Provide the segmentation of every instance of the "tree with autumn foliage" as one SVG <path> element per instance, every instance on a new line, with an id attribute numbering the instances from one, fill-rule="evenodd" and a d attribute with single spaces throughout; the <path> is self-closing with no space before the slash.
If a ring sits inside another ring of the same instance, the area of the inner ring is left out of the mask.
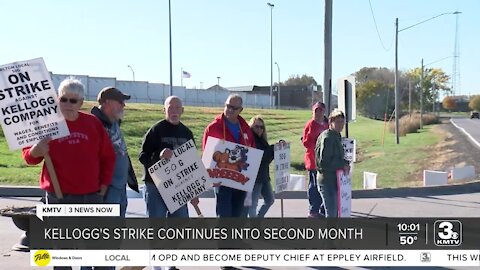
<path id="1" fill-rule="evenodd" d="M 442 105 L 444 109 L 450 111 L 455 109 L 456 107 L 456 102 L 454 98 L 450 96 L 448 96 L 444 98 L 442 102 Z"/>
<path id="2" fill-rule="evenodd" d="M 480 95 L 475 95 L 470 97 L 470 100 L 468 105 L 470 109 L 477 111 L 480 111 Z"/>
<path id="3" fill-rule="evenodd" d="M 448 85 L 450 78 L 442 69 L 438 68 L 424 68 L 423 75 L 423 87 L 420 87 L 421 75 L 421 67 L 418 67 L 407 71 L 407 75 L 411 80 L 412 85 L 415 86 L 415 99 L 419 102 L 420 98 L 421 89 L 423 89 L 423 96 L 424 108 L 431 108 L 433 103 L 436 101 L 442 91 L 444 95 L 445 94 L 450 94 L 451 90 Z"/>

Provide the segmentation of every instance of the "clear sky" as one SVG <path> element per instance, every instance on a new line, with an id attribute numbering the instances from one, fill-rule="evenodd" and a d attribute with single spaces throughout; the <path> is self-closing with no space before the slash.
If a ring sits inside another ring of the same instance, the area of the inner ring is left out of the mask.
<path id="1" fill-rule="evenodd" d="M 0 50 L 0 64 L 40 57 L 44 58 L 48 69 L 57 74 L 74 74 L 132 80 L 132 73 L 128 65 L 133 68 L 136 80 L 169 84 L 169 72 L 168 0 L 22 0 L 8 1 L 0 1 L 0 16 L 2 20 Z M 306 74 L 314 77 L 319 84 L 323 84 L 323 41 L 324 1 L 318 0 L 201 0 L 172 0 L 173 85 L 180 85 L 181 68 L 191 74 L 191 78 L 182 80 L 187 87 L 207 88 L 217 83 L 217 75 L 221 86 L 270 85 L 270 8 L 266 2 L 273 2 L 273 62 L 278 62 L 282 81 L 295 74 Z M 399 17 L 399 29 L 404 28 L 440 14 L 460 10 L 458 29 L 460 88 L 455 92 L 463 94 L 480 94 L 478 65 L 480 60 L 479 43 L 480 15 L 480 0 L 333 0 L 333 83 L 340 77 L 346 76 L 364 67 L 394 67 L 394 18 Z M 444 15 L 399 33 L 399 68 L 405 70 L 420 66 L 421 59 L 432 67 L 442 68 L 447 74 L 452 75 L 455 38 L 456 15 Z M 278 81 L 277 65 L 274 65 L 274 82 Z M 377 34 L 371 8 L 375 17 L 378 29 Z"/>

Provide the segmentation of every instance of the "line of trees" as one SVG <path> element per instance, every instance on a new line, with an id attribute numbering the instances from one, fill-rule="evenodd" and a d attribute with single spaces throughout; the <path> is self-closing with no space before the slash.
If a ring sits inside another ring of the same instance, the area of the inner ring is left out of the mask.
<path id="1" fill-rule="evenodd" d="M 384 116 L 390 117 L 394 111 L 395 107 L 394 102 L 394 71 L 383 67 L 364 67 L 355 73 L 356 81 L 357 107 L 360 113 L 368 117 L 376 119 L 383 119 Z M 399 85 L 401 114 L 408 113 L 410 109 L 415 112 L 420 109 L 420 96 L 422 92 L 420 91 L 421 73 L 421 68 L 419 67 L 405 71 L 399 71 Z M 423 97 L 424 111 L 432 110 L 433 105 L 437 103 L 440 93 L 448 94 L 452 91 L 447 85 L 450 78 L 442 69 L 436 68 L 425 68 L 423 74 Z"/>

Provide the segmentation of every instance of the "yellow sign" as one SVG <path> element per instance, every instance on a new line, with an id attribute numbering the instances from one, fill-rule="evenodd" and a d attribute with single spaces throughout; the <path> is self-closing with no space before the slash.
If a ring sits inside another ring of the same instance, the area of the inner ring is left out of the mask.
<path id="1" fill-rule="evenodd" d="M 50 263 L 51 257 L 48 251 L 44 250 L 38 250 L 34 255 L 34 261 L 36 265 L 41 266 L 46 266 Z"/>

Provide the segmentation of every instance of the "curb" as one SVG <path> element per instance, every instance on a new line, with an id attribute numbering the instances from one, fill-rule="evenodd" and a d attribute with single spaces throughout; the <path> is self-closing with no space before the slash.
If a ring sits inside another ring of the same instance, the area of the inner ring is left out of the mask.
<path id="1" fill-rule="evenodd" d="M 463 194 L 480 192 L 480 180 L 463 184 L 454 184 L 441 186 L 423 187 L 414 187 L 388 188 L 368 190 L 352 190 L 352 198 L 356 199 L 371 198 L 413 197 L 419 197 L 443 195 Z M 0 186 L 0 197 L 42 197 L 45 195 L 45 191 L 36 186 Z M 274 196 L 278 199 L 307 199 L 307 191 L 287 191 Z M 142 195 L 127 189 L 128 198 L 142 198 Z M 200 198 L 215 198 L 213 190 L 209 190 L 201 195 Z"/>

